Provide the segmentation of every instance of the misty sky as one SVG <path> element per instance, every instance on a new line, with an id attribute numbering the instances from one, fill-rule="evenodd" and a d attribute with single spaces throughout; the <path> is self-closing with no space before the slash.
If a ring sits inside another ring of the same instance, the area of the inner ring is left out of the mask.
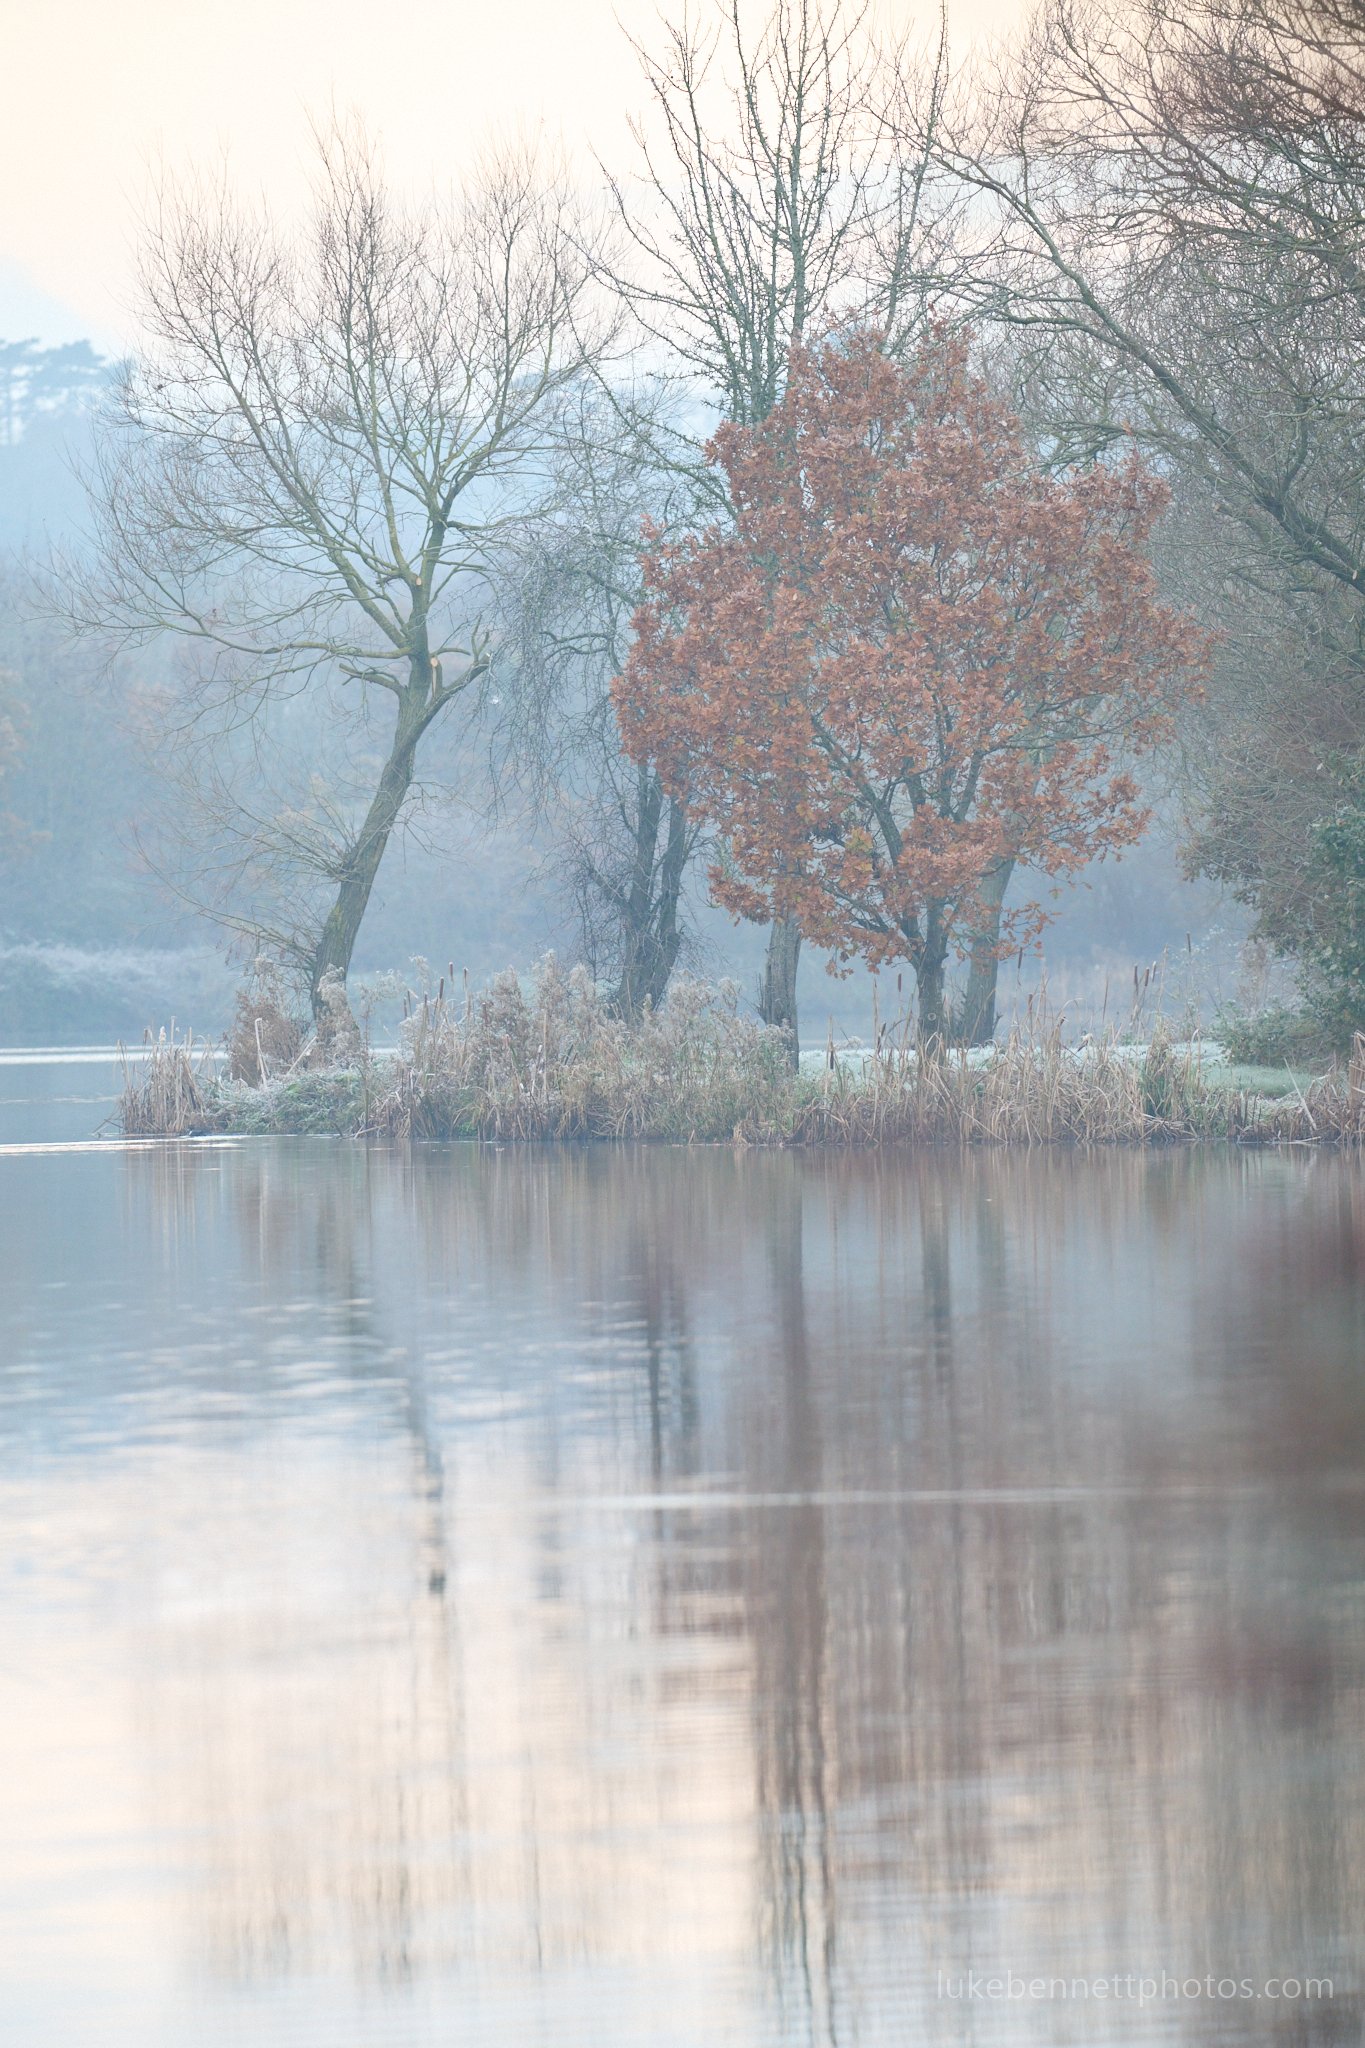
<path id="1" fill-rule="evenodd" d="M 610 159 L 625 155 L 625 117 L 640 101 L 637 69 L 620 24 L 648 41 L 659 9 L 622 0 L 415 0 L 387 9 L 366 0 L 0 0 L 0 338 L 33 333 L 50 342 L 90 335 L 110 349 L 134 334 L 134 250 L 147 194 L 158 173 L 216 166 L 226 152 L 235 182 L 291 205 L 304 188 L 309 116 L 356 109 L 382 141 L 393 178 L 414 188 L 446 184 L 490 131 L 543 130 L 577 154 L 593 147 Z M 950 17 L 959 40 L 1000 29 L 1019 16 L 1024 0 L 950 0 Z M 932 31 L 935 5 L 883 0 L 878 10 L 888 25 Z"/>

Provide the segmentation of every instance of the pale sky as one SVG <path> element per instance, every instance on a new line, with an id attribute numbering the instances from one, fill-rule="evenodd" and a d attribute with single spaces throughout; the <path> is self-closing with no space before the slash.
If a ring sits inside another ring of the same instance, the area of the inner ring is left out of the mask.
<path id="1" fill-rule="evenodd" d="M 226 153 L 234 182 L 293 206 L 302 193 L 309 149 L 308 117 L 355 110 L 382 144 L 393 182 L 418 191 L 450 184 L 461 162 L 491 132 L 541 129 L 576 155 L 593 147 L 609 161 L 627 162 L 626 116 L 641 103 L 638 70 L 620 24 L 647 40 L 660 10 L 649 0 L 247 0 L 0 0 L 0 339 L 33 333 L 50 342 L 90 335 L 105 348 L 127 346 L 135 335 L 134 250 L 149 191 L 158 173 L 215 167 Z M 1021 15 L 1023 0 L 950 0 L 956 39 L 1004 29 Z M 932 29 L 935 1 L 882 0 L 889 21 Z"/>

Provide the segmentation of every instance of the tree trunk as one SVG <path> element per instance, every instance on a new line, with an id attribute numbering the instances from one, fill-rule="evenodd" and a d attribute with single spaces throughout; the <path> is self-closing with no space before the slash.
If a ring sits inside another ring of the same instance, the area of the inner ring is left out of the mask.
<path id="1" fill-rule="evenodd" d="M 796 986 L 802 935 L 794 920 L 779 918 L 771 926 L 761 992 L 760 1015 L 766 1024 L 787 1030 L 790 1034 L 792 1065 L 799 1065 L 799 1042 Z"/>
<path id="2" fill-rule="evenodd" d="M 647 1003 L 656 1010 L 662 1003 L 681 948 L 679 909 L 688 851 L 687 817 L 682 806 L 664 797 L 662 787 L 652 769 L 640 770 L 634 865 L 630 890 L 624 907 L 621 975 L 611 1006 L 623 1019 L 638 1020 Z M 669 812 L 662 857 L 657 854 L 665 801 Z"/>
<path id="3" fill-rule="evenodd" d="M 941 1043 L 946 1041 L 948 1021 L 945 1006 L 944 981 L 944 963 L 941 956 L 936 963 L 926 959 L 917 964 L 916 971 L 918 1002 L 917 1033 L 921 1041 L 936 1040 Z"/>
<path id="4" fill-rule="evenodd" d="M 947 1042 L 948 1026 L 944 985 L 948 943 L 939 906 L 931 902 L 926 908 L 923 946 L 914 961 L 918 1003 L 918 1036 L 921 1043 L 936 1039 L 941 1045 Z"/>
<path id="5" fill-rule="evenodd" d="M 310 998 L 315 1021 L 320 1018 L 319 987 L 325 975 L 336 971 L 344 981 L 348 973 L 354 948 L 380 863 L 412 783 L 417 745 L 426 720 L 415 695 L 402 698 L 393 742 L 361 829 L 349 850 L 339 883 L 337 896 L 319 937 L 310 966 Z"/>
<path id="6" fill-rule="evenodd" d="M 664 1000 L 680 948 L 680 933 L 660 933 L 651 929 L 632 935 L 630 949 L 623 961 L 620 978 L 610 1006 L 615 1014 L 629 1022 L 638 1022 L 647 1006 L 656 1011 Z"/>
<path id="7" fill-rule="evenodd" d="M 997 1019 L 996 1005 L 999 962 L 998 951 L 1003 905 L 1015 862 L 1007 857 L 984 879 L 979 893 L 983 912 L 971 938 L 967 986 L 954 1032 L 958 1042 L 970 1046 L 989 1044 L 994 1036 Z"/>

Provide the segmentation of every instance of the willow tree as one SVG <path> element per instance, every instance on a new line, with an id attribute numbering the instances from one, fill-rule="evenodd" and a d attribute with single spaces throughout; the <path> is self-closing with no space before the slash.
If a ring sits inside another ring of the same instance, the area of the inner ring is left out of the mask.
<path id="1" fill-rule="evenodd" d="M 145 347 L 121 383 L 116 415 L 90 477 L 96 567 L 67 569 L 56 595 L 81 625 L 132 643 L 172 634 L 194 650 L 192 704 L 176 727 L 187 749 L 202 754 L 219 807 L 232 786 L 211 758 L 228 734 L 284 700 L 311 692 L 324 720 L 357 713 L 374 759 L 369 784 L 350 805 L 323 802 L 312 817 L 239 811 L 235 830 L 264 869 L 277 857 L 311 867 L 316 885 L 293 927 L 278 934 L 305 974 L 315 1003 L 324 975 L 346 974 L 380 864 L 412 795 L 424 738 L 455 706 L 472 707 L 490 658 L 481 587 L 491 542 L 510 506 L 527 503 L 560 401 L 606 339 L 590 307 L 591 250 L 563 190 L 524 155 L 503 156 L 448 205 L 409 209 L 389 196 L 373 153 L 354 132 L 323 137 L 312 217 L 301 233 L 216 191 L 168 196 L 143 247 Z M 218 914 L 250 928 L 250 914 L 228 904 Z"/>

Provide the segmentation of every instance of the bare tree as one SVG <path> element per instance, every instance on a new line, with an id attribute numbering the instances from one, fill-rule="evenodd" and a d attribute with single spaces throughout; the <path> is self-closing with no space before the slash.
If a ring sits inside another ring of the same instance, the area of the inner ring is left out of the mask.
<path id="1" fill-rule="evenodd" d="M 7 779 L 21 753 L 20 729 L 23 713 L 17 679 L 9 669 L 0 667 L 0 846 L 8 846 L 18 833 L 18 824 L 5 805 Z"/>
<path id="2" fill-rule="evenodd" d="M 0 341 L 0 447 L 13 447 L 42 416 L 69 415 L 97 403 L 112 368 L 86 341 L 44 347 L 30 338 L 17 341 Z"/>
<path id="3" fill-rule="evenodd" d="M 682 805 L 668 796 L 652 763 L 638 766 L 622 752 L 610 687 L 628 653 L 632 617 L 639 600 L 639 556 L 643 527 L 672 530 L 696 515 L 695 493 L 683 462 L 659 460 L 660 448 L 673 448 L 679 431 L 667 393 L 655 388 L 583 390 L 573 416 L 566 415 L 556 453 L 554 498 L 513 529 L 498 568 L 501 715 L 497 738 L 501 764 L 553 825 L 558 875 L 574 906 L 582 955 L 596 979 L 612 984 L 612 1008 L 631 1019 L 660 1004 L 688 937 L 684 884 L 701 833 Z"/>
<path id="4" fill-rule="evenodd" d="M 740 424 L 758 424 L 782 398 L 791 343 L 839 313 L 872 320 L 895 342 L 922 319 L 928 280 L 942 273 L 949 215 L 924 137 L 934 135 L 947 73 L 943 35 L 926 65 L 899 51 L 899 77 L 913 83 L 918 127 L 897 129 L 883 120 L 887 66 L 859 0 L 775 0 L 757 19 L 737 0 L 715 0 L 707 10 L 666 28 L 658 50 L 636 45 L 649 95 L 650 116 L 634 128 L 641 166 L 634 180 L 608 177 L 622 249 L 611 278 L 647 341 L 686 376 L 716 412 Z M 796 980 L 801 934 L 781 921 L 772 929 L 760 1005 L 765 1020 L 796 1032 Z M 700 503 L 716 491 L 695 439 L 685 455 Z M 658 447 L 661 462 L 678 462 L 677 447 Z"/>
<path id="5" fill-rule="evenodd" d="M 1135 9 L 1053 0 L 1007 69 L 993 73 L 944 153 L 947 164 L 990 204 L 979 211 L 982 304 L 1009 319 L 1087 341 L 1106 408 L 1087 423 L 1094 436 L 1137 430 L 1201 470 L 1238 517 L 1314 571 L 1357 585 L 1365 526 L 1357 493 L 1341 491 L 1343 463 L 1362 469 L 1360 333 L 1365 297 L 1358 228 L 1365 185 L 1365 47 L 1340 44 L 1319 11 L 1278 0 L 1202 0 L 1193 8 L 1146 0 Z"/>
<path id="6" fill-rule="evenodd" d="M 1155 553 L 1163 586 L 1216 630 L 1215 661 L 1205 697 L 1182 722 L 1181 743 L 1169 775 L 1184 821 L 1186 864 L 1220 882 L 1256 913 L 1255 935 L 1283 955 L 1312 950 L 1328 937 L 1333 905 L 1318 899 L 1321 874 L 1310 857 L 1317 828 L 1349 794 L 1363 733 L 1359 623 L 1349 594 L 1258 569 L 1240 531 L 1191 479 L 1184 478 Z"/>
<path id="7" fill-rule="evenodd" d="M 1191 556 L 1176 577 L 1204 585 L 1209 613 L 1227 629 L 1226 654 L 1191 756 L 1204 813 L 1196 846 L 1200 863 L 1261 905 L 1278 944 L 1291 944 L 1294 918 L 1313 918 L 1302 892 L 1304 834 L 1337 793 L 1332 763 L 1353 760 L 1365 741 L 1365 345 L 1365 11 L 1356 0 L 1138 0 L 1049 0 L 1012 54 L 971 85 L 940 122 L 936 158 L 973 196 L 974 265 L 956 281 L 970 306 L 1009 325 L 1033 359 L 1033 395 L 1063 451 L 1092 454 L 1135 433 L 1156 453 L 1175 484 Z"/>
<path id="8" fill-rule="evenodd" d="M 490 658 L 482 594 L 492 542 L 536 486 L 560 402 L 607 340 L 590 285 L 591 249 L 563 189 L 522 153 L 494 159 L 471 190 L 447 206 L 410 210 L 393 201 L 366 141 L 349 130 L 322 136 L 314 213 L 305 234 L 234 206 L 222 191 L 166 196 L 143 253 L 147 350 L 121 384 L 119 412 L 90 479 L 98 567 L 61 564 L 49 592 L 80 626 L 133 643 L 169 632 L 191 650 L 194 682 L 180 734 L 202 756 L 222 820 L 249 864 L 285 857 L 331 890 L 313 918 L 282 934 L 316 995 L 325 974 L 346 973 L 382 856 L 409 803 L 424 738 L 455 702 L 472 710 Z M 225 738 L 301 695 L 331 721 L 350 709 L 381 741 L 361 801 L 318 798 L 306 812 L 244 810 L 213 755 Z"/>

